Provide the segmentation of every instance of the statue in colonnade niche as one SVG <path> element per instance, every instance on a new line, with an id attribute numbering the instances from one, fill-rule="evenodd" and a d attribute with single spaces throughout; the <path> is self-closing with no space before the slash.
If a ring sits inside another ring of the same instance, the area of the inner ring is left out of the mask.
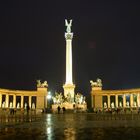
<path id="1" fill-rule="evenodd" d="M 17 109 L 21 108 L 20 107 L 20 103 L 18 101 L 17 105 Z"/>
<path id="2" fill-rule="evenodd" d="M 129 101 L 127 101 L 126 104 L 127 107 L 129 107 Z"/>
<path id="3" fill-rule="evenodd" d="M 11 101 L 10 103 L 10 108 L 14 107 L 13 106 L 13 103 Z"/>
<path id="4" fill-rule="evenodd" d="M 27 109 L 27 103 L 25 103 L 24 106 L 25 109 Z"/>
<path id="5" fill-rule="evenodd" d="M 5 102 L 2 103 L 2 108 L 5 108 Z"/>
<path id="6" fill-rule="evenodd" d="M 134 103 L 134 107 L 138 106 L 137 105 L 135 100 Z"/>
<path id="7" fill-rule="evenodd" d="M 114 102 L 111 103 L 111 108 L 112 108 L 116 107 L 114 106 Z"/>
<path id="8" fill-rule="evenodd" d="M 119 107 L 122 107 L 122 102 L 119 102 Z"/>
<path id="9" fill-rule="evenodd" d="M 107 104 L 108 103 L 104 102 L 104 108 L 107 108 Z"/>
<path id="10" fill-rule="evenodd" d="M 35 109 L 35 103 L 32 103 L 32 109 Z"/>

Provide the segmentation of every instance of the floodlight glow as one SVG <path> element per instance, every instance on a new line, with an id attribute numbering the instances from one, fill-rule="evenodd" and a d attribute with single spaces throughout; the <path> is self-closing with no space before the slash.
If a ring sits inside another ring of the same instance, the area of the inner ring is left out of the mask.
<path id="1" fill-rule="evenodd" d="M 51 97 L 51 92 L 49 90 L 47 97 L 47 99 L 51 99 L 52 95 Z"/>

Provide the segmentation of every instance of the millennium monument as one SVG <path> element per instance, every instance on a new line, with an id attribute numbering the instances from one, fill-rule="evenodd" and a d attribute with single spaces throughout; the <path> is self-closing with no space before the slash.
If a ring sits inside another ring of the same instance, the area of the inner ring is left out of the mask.
<path id="1" fill-rule="evenodd" d="M 73 80 L 72 76 L 73 78 L 72 67 L 72 45 L 73 33 L 71 32 L 72 20 L 68 21 L 69 20 L 65 20 L 66 32 L 65 31 L 66 47 L 66 81 L 64 85 L 63 84 L 64 93 L 64 97 L 62 93 L 55 93 L 55 96 L 53 98 L 53 103 L 52 108 L 54 111 L 56 110 L 58 106 L 63 107 L 65 107 L 67 109 L 74 109 L 76 108 L 80 110 L 81 108 L 81 110 L 85 110 L 87 109 L 87 105 L 85 101 L 85 97 L 81 94 L 79 93 L 75 94 L 75 84 L 73 84 Z"/>
<path id="2" fill-rule="evenodd" d="M 65 34 L 66 44 L 66 81 L 64 87 L 63 85 L 64 91 L 64 96 L 67 97 L 68 95 L 69 93 L 73 102 L 74 100 L 74 93 L 75 85 L 73 84 L 72 77 L 72 43 L 73 33 L 71 31 L 72 21 L 71 19 L 69 24 L 67 20 L 65 20 L 65 24 L 67 27 Z"/>

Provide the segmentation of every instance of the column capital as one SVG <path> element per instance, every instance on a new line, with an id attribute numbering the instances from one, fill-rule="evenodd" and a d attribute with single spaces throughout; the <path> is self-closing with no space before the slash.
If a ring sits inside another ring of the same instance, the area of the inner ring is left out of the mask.
<path id="1" fill-rule="evenodd" d="M 65 33 L 65 36 L 66 40 L 72 40 L 73 36 L 73 33 Z"/>

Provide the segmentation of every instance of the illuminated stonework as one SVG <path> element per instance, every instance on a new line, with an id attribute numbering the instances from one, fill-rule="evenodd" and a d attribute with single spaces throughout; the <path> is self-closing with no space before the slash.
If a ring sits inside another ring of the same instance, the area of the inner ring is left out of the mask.
<path id="1" fill-rule="evenodd" d="M 86 101 L 85 100 L 86 98 L 81 93 L 77 93 L 75 96 L 75 85 L 73 84 L 72 73 L 72 43 L 73 33 L 71 32 L 72 20 L 69 21 L 69 24 L 67 20 L 65 20 L 65 25 L 67 26 L 65 34 L 66 44 L 66 81 L 64 85 L 63 84 L 64 93 L 64 97 L 61 92 L 60 94 L 56 92 L 55 94 L 56 95 L 52 97 L 53 101 L 52 108 L 53 112 L 56 112 L 58 106 L 62 108 L 65 107 L 66 109 L 75 110 L 86 111 L 87 107 Z"/>
<path id="2" fill-rule="evenodd" d="M 96 82 L 90 81 L 91 85 L 91 107 L 97 109 L 104 109 L 108 108 L 106 109 L 121 108 L 136 108 L 140 107 L 140 89 L 134 89 L 118 90 L 102 90 L 102 85 L 101 81 L 96 80 L 98 81 Z"/>
<path id="3" fill-rule="evenodd" d="M 67 27 L 65 35 L 66 41 L 66 81 L 64 86 L 63 84 L 64 92 L 64 96 L 67 97 L 67 96 L 70 92 L 71 98 L 75 99 L 74 98 L 74 93 L 75 85 L 73 84 L 72 75 L 72 43 L 73 33 L 71 31 L 72 21 L 71 19 L 69 24 L 67 20 L 65 20 L 65 24 Z"/>
<path id="4" fill-rule="evenodd" d="M 40 81 L 40 85 L 39 87 L 39 82 L 37 86 L 37 91 L 29 91 L 17 90 L 1 89 L 0 90 L 0 108 L 6 108 L 4 109 L 12 108 L 21 109 L 25 109 L 28 104 L 30 108 L 33 109 L 41 109 L 41 110 L 47 107 L 47 102 L 46 98 L 47 94 L 47 90 L 48 84 L 47 86 L 46 80 L 42 85 Z"/>

